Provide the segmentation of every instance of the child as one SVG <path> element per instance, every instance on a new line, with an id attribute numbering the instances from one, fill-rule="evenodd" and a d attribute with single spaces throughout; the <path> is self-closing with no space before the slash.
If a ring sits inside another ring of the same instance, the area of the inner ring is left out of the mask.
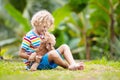
<path id="1" fill-rule="evenodd" d="M 31 20 L 31 23 L 33 27 L 33 29 L 26 34 L 23 39 L 20 51 L 19 53 L 20 57 L 25 58 L 23 59 L 29 60 L 31 54 L 36 54 L 36 51 L 34 49 L 38 47 L 41 43 L 44 38 L 45 38 L 45 34 L 48 30 L 49 28 L 53 26 L 54 20 L 53 16 L 47 11 L 45 10 L 43 10 L 38 12 L 34 15 L 33 16 Z M 57 67 L 58 65 L 64 68 L 66 68 L 70 70 L 83 70 L 84 68 L 84 67 L 83 63 L 76 63 L 75 60 L 74 60 L 69 47 L 65 44 L 61 45 L 58 49 L 54 50 L 52 50 L 48 52 L 44 55 L 43 55 L 39 64 L 37 68 L 38 70 L 47 69 L 53 69 Z M 26 63 L 28 66 L 28 68 L 30 68 L 32 64 L 31 63 L 30 65 L 28 60 Z M 63 55 L 65 59 L 67 62 L 67 63 L 62 59 L 61 55 Z M 35 59 L 34 59 L 30 61 L 35 61 Z"/>

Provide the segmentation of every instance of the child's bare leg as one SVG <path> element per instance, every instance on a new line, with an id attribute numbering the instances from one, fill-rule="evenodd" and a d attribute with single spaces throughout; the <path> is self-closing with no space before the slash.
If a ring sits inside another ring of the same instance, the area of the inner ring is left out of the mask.
<path id="1" fill-rule="evenodd" d="M 65 44 L 61 46 L 57 49 L 59 50 L 61 54 L 63 54 L 65 58 L 69 64 L 69 69 L 73 70 L 71 69 L 76 70 L 78 69 L 79 70 L 83 70 L 84 68 L 84 67 L 83 63 L 76 63 L 74 59 L 73 58 L 72 54 L 69 47 Z"/>
<path id="2" fill-rule="evenodd" d="M 68 68 L 69 65 L 64 61 L 56 51 L 57 50 L 53 50 L 49 52 L 48 53 L 48 57 L 49 61 L 53 61 L 60 66 L 64 68 Z"/>
<path id="3" fill-rule="evenodd" d="M 57 49 L 59 50 L 61 54 L 63 54 L 65 58 L 70 65 L 73 64 L 75 64 L 75 60 L 74 60 L 71 52 L 69 47 L 65 44 L 63 45 L 62 45 Z"/>
<path id="4" fill-rule="evenodd" d="M 42 56 L 36 56 L 35 60 L 36 58 L 36 60 L 33 64 L 30 69 L 32 71 L 36 71 L 39 64 L 41 60 Z"/>
<path id="5" fill-rule="evenodd" d="M 40 63 L 34 62 L 30 69 L 32 71 L 36 71 L 39 64 Z"/>

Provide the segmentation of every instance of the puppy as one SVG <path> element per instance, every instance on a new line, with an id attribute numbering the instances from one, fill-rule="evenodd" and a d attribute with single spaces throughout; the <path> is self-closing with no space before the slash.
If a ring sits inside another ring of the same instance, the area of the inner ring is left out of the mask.
<path id="1" fill-rule="evenodd" d="M 37 70 L 37 68 L 40 62 L 43 55 L 50 51 L 54 49 L 54 46 L 56 42 L 55 40 L 55 36 L 51 34 L 48 32 L 46 32 L 45 35 L 45 39 L 43 39 L 40 45 L 36 50 L 35 48 L 36 53 L 31 54 L 30 57 L 34 58 L 35 61 L 31 67 L 30 70 L 33 71 Z"/>

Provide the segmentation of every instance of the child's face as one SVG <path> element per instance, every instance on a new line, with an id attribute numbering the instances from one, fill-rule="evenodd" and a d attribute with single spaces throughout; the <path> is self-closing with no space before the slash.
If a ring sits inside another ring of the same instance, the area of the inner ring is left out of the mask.
<path id="1" fill-rule="evenodd" d="M 46 26 L 39 26 L 37 27 L 36 28 L 37 32 L 42 34 L 46 34 L 44 33 L 50 28 Z"/>

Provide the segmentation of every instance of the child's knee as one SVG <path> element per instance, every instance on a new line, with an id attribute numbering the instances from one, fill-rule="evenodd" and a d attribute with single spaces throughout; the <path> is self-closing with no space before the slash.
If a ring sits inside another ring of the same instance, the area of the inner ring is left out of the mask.
<path id="1" fill-rule="evenodd" d="M 60 56 L 55 52 L 57 51 L 53 50 L 48 53 L 50 57 L 51 56 L 53 58 L 58 58 Z"/>
<path id="2" fill-rule="evenodd" d="M 66 44 L 64 44 L 60 46 L 64 49 L 67 48 L 68 48 L 70 47 Z"/>

